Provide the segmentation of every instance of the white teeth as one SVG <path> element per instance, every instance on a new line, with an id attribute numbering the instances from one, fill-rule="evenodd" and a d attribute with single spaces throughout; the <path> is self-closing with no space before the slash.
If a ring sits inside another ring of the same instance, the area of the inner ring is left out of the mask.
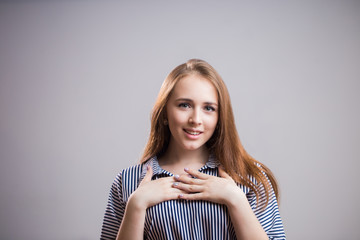
<path id="1" fill-rule="evenodd" d="M 192 135 L 199 135 L 200 133 L 201 132 L 197 132 L 187 131 L 186 129 L 186 132 Z"/>

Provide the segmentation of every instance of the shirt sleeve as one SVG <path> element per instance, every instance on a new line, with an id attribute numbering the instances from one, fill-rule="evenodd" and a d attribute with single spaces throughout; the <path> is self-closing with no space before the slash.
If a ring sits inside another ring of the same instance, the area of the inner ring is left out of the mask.
<path id="1" fill-rule="evenodd" d="M 258 202 L 255 193 L 251 190 L 247 195 L 248 200 L 253 211 L 263 228 L 268 236 L 270 240 L 285 240 L 286 238 L 281 217 L 279 211 L 278 203 L 273 189 L 271 186 L 269 201 L 264 209 L 263 205 L 265 204 L 266 198 L 264 187 L 261 184 L 260 191 L 260 199 Z"/>
<path id="2" fill-rule="evenodd" d="M 101 235 L 100 239 L 105 240 L 116 239 L 117 234 L 125 211 L 126 204 L 123 200 L 122 187 L 122 175 L 120 172 L 115 179 L 112 185 L 110 192 L 106 209 L 102 227 Z"/>

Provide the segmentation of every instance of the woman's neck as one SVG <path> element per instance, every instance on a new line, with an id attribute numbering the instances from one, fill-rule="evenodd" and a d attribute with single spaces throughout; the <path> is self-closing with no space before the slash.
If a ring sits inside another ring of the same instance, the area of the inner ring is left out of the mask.
<path id="1" fill-rule="evenodd" d="M 159 163 L 162 168 L 166 170 L 175 174 L 182 174 L 184 173 L 183 169 L 186 167 L 194 169 L 198 169 L 205 165 L 209 157 L 209 150 L 204 146 L 196 150 L 185 150 L 176 148 L 170 144 L 169 144 L 168 148 L 164 155 L 159 159 Z"/>

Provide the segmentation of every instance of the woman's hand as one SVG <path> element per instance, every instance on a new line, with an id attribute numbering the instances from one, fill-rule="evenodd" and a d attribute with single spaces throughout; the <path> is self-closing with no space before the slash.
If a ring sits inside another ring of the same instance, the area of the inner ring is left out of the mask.
<path id="1" fill-rule="evenodd" d="M 118 232 L 117 239 L 143 239 L 144 233 L 144 227 L 145 221 L 146 209 L 161 202 L 173 199 L 177 199 L 179 195 L 184 193 L 182 190 L 171 187 L 175 181 L 175 177 L 168 177 L 162 178 L 155 180 L 151 180 L 153 172 L 151 167 L 147 167 L 147 171 L 144 177 L 139 186 L 130 196 L 127 203 L 123 219 Z"/>
<path id="2" fill-rule="evenodd" d="M 180 198 L 190 200 L 204 200 L 226 205 L 229 211 L 229 214 L 234 227 L 237 239 L 268 239 L 268 237 L 250 206 L 245 194 L 236 184 L 232 178 L 219 166 L 219 177 L 209 175 L 190 169 L 184 169 L 187 173 L 197 178 L 190 178 L 183 175 L 176 178 L 178 182 L 174 183 L 173 187 L 190 193 L 181 194 Z"/>
<path id="3" fill-rule="evenodd" d="M 180 194 L 184 194 L 184 190 L 174 188 L 172 187 L 175 182 L 176 181 L 174 177 L 166 177 L 155 180 L 151 180 L 153 172 L 152 168 L 148 166 L 146 174 L 139 186 L 131 195 L 129 199 L 129 203 L 134 204 L 138 208 L 145 210 L 150 207 L 164 201 L 175 199 L 178 199 Z"/>
<path id="4" fill-rule="evenodd" d="M 228 206 L 242 199 L 246 199 L 245 194 L 238 187 L 233 179 L 220 167 L 218 169 L 220 177 L 208 175 L 195 170 L 185 168 L 184 171 L 196 178 L 190 178 L 184 175 L 174 177 L 178 181 L 172 184 L 174 188 L 184 191 L 185 193 L 181 194 L 180 197 L 181 199 L 194 200 L 205 200 L 221 204 L 224 204 Z"/>

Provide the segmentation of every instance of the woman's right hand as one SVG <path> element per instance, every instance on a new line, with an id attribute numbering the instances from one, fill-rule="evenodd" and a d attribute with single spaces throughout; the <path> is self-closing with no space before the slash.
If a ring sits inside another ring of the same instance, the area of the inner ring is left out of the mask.
<path id="1" fill-rule="evenodd" d="M 146 209 L 161 202 L 173 199 L 178 199 L 179 195 L 183 193 L 183 190 L 172 187 L 173 183 L 176 181 L 174 177 L 166 177 L 155 180 L 151 180 L 153 172 L 151 167 L 148 167 L 146 174 L 144 178 L 141 182 L 139 186 L 130 196 L 127 203 L 123 219 L 118 232 L 117 239 L 143 239 L 143 233 L 145 221 Z"/>
<path id="2" fill-rule="evenodd" d="M 134 204 L 138 210 L 139 209 L 145 210 L 148 208 L 162 202 L 174 199 L 178 199 L 180 194 L 184 194 L 184 191 L 173 187 L 173 185 L 177 180 L 173 177 L 168 177 L 160 178 L 155 180 L 151 180 L 153 172 L 152 168 L 148 165 L 146 174 L 139 186 L 131 195 L 129 199 L 129 203 Z"/>

